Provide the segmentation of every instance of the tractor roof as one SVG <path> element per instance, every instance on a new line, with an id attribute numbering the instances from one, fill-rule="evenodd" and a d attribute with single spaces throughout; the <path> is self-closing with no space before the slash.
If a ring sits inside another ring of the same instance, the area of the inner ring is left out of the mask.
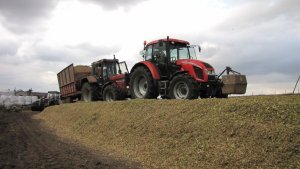
<path id="1" fill-rule="evenodd" d="M 167 39 L 161 39 L 155 40 L 151 42 L 150 42 L 145 46 L 148 46 L 159 42 L 160 41 L 168 42 L 183 43 L 188 45 L 191 44 L 187 41 L 177 39 L 167 38 L 169 39 L 165 38 Z"/>

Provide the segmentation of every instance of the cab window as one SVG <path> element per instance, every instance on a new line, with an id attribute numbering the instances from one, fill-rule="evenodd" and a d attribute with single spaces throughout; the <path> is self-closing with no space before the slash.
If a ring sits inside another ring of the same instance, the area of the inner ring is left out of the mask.
<path id="1" fill-rule="evenodd" d="M 154 46 L 150 45 L 149 45 L 146 50 L 145 55 L 145 60 L 147 61 L 152 59 L 152 47 Z"/>
<path id="2" fill-rule="evenodd" d="M 157 43 L 153 45 L 153 52 L 154 60 L 157 61 L 157 62 L 162 64 L 166 63 L 166 44 L 164 41 L 162 44 L 161 42 L 161 46 L 159 43 Z"/>

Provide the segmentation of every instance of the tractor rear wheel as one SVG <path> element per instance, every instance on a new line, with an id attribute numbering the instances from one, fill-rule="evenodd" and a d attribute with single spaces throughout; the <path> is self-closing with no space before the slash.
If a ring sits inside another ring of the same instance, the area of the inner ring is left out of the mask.
<path id="1" fill-rule="evenodd" d="M 81 89 L 82 94 L 81 99 L 82 101 L 89 102 L 98 100 L 99 96 L 98 98 L 99 94 L 98 96 L 98 88 L 95 84 L 91 84 L 86 82 L 87 83 L 84 83 Z"/>
<path id="2" fill-rule="evenodd" d="M 130 90 L 131 96 L 133 99 L 138 98 L 149 99 L 153 99 L 158 97 L 158 92 L 155 87 L 154 81 L 151 74 L 149 70 L 143 67 L 139 67 L 135 69 L 131 75 L 130 80 Z"/>
<path id="3" fill-rule="evenodd" d="M 194 99 L 198 98 L 198 86 L 196 82 L 190 75 L 185 74 L 181 74 L 176 76 L 171 80 L 169 88 L 169 97 L 172 99 Z"/>
<path id="4" fill-rule="evenodd" d="M 105 88 L 103 92 L 103 100 L 106 101 L 124 100 L 125 98 L 121 91 L 115 86 L 114 85 L 110 85 L 106 87 Z"/>

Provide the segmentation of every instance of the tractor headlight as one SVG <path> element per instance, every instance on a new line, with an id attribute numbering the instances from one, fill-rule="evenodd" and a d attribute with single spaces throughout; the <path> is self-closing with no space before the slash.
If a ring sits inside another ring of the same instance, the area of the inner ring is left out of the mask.
<path id="1" fill-rule="evenodd" d="M 215 75 L 215 71 L 213 70 L 209 70 L 205 69 L 207 75 Z"/>

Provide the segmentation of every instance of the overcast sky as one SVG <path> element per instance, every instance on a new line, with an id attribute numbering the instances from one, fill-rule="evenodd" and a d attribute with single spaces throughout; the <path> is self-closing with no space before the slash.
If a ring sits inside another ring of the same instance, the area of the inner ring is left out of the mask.
<path id="1" fill-rule="evenodd" d="M 200 59 L 213 65 L 219 74 L 226 66 L 230 66 L 237 71 L 247 75 L 248 83 L 248 89 L 247 94 L 269 94 L 291 92 L 300 73 L 300 0 L 294 0 L 224 0 L 124 0 L 0 0 L 0 89 L 20 89 L 27 90 L 31 88 L 35 91 L 45 92 L 49 90 L 58 90 L 56 74 L 62 69 L 71 63 L 78 64 L 89 64 L 94 61 L 104 58 L 112 58 L 114 53 L 121 60 L 126 60 L 130 67 L 135 63 L 143 59 L 139 54 L 143 47 L 143 40 L 151 41 L 160 38 L 164 38 L 168 35 L 173 38 L 183 39 L 202 47 L 202 51 Z"/>

